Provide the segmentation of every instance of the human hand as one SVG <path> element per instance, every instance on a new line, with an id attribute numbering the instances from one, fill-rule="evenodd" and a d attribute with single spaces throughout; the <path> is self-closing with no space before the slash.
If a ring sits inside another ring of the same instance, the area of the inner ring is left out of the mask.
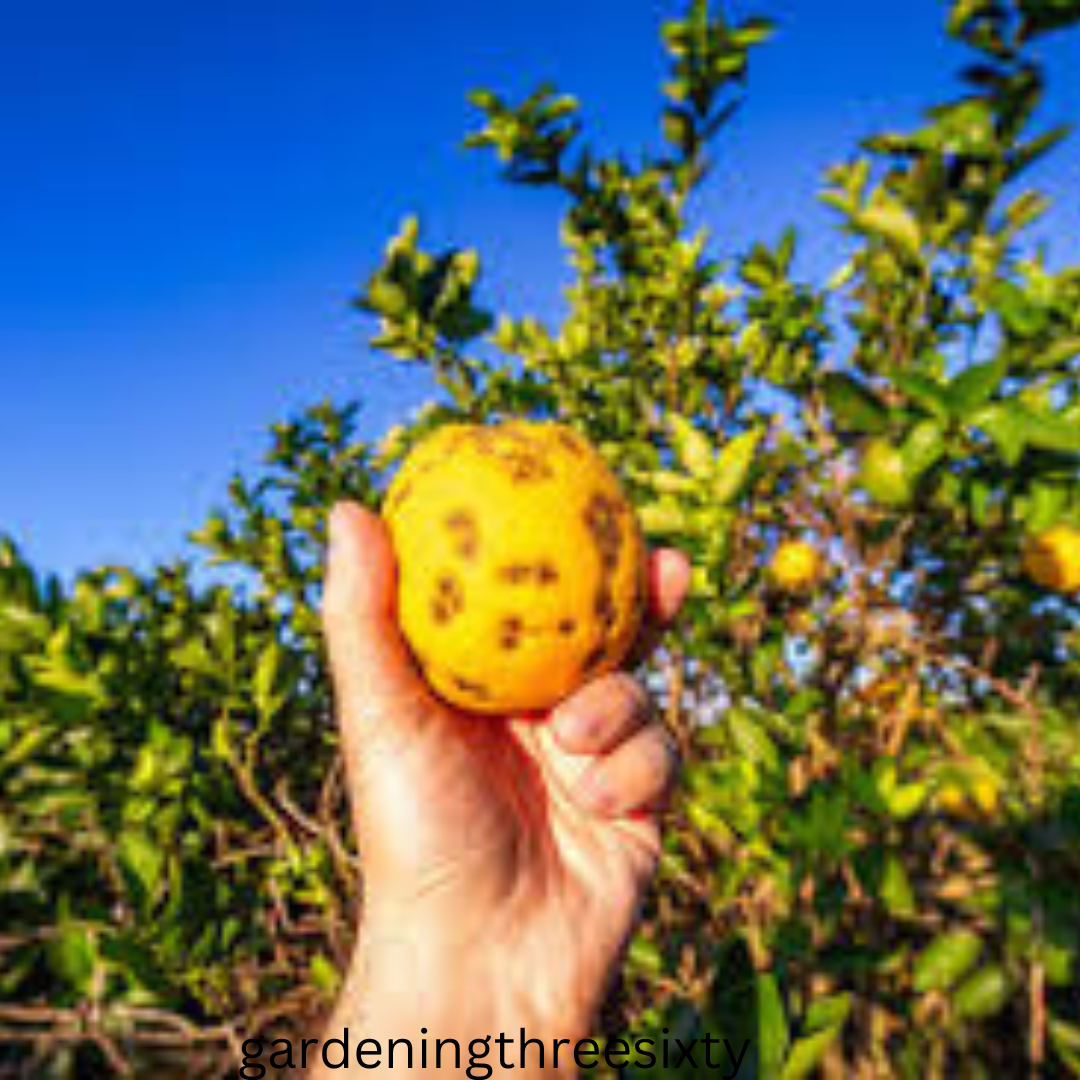
<path id="1" fill-rule="evenodd" d="M 529 1037 L 578 1039 L 588 1034 L 655 867 L 659 851 L 658 812 L 673 780 L 675 754 L 641 684 L 622 671 L 594 679 L 544 717 L 476 718 L 434 697 L 414 663 L 396 622 L 396 570 L 389 537 L 380 518 L 354 504 L 340 504 L 333 512 L 323 615 L 341 730 L 341 745 L 364 872 L 364 912 L 357 950 L 332 1027 L 352 1023 L 372 1037 L 418 1038 L 422 1025 L 434 1036 L 468 1039 L 524 1028 Z M 669 622 L 682 603 L 689 581 L 689 565 L 680 553 L 663 549 L 650 556 L 652 624 Z"/>

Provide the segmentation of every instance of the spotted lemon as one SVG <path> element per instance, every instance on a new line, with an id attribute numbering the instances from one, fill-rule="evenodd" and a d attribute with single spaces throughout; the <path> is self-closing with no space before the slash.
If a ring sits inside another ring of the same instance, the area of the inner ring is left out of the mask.
<path id="1" fill-rule="evenodd" d="M 587 680 L 617 667 L 625 658 L 640 629 L 646 598 L 646 548 L 634 513 L 613 473 L 586 439 L 557 423 L 512 420 L 495 426 L 445 425 L 414 447 L 387 491 L 383 510 L 398 562 L 399 618 L 402 631 L 429 684 L 443 699 L 475 713 L 497 714 L 548 709 Z"/>
<path id="2" fill-rule="evenodd" d="M 815 585 L 821 577 L 823 566 L 821 555 L 813 545 L 803 540 L 790 540 L 780 543 L 769 565 L 769 574 L 776 586 L 784 591 L 796 593 L 809 589 Z"/>
<path id="3" fill-rule="evenodd" d="M 1023 548 L 1022 560 L 1026 572 L 1033 581 L 1047 589 L 1066 594 L 1080 592 L 1080 530 L 1069 524 L 1060 523 L 1028 538 Z"/>

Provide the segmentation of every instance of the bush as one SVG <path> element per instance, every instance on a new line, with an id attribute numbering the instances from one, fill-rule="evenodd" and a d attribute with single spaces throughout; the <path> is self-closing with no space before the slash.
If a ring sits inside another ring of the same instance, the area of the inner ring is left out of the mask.
<path id="1" fill-rule="evenodd" d="M 683 619 L 647 672 L 688 760 L 656 887 L 603 1022 L 607 1034 L 658 1029 L 751 1041 L 742 1074 L 762 1077 L 1080 1075 L 1080 633 L 1077 598 L 1029 578 L 1024 545 L 1053 526 L 1080 526 L 1080 267 L 1052 268 L 1025 238 L 1047 201 L 1021 178 L 1065 133 L 1033 127 L 1045 80 L 1031 43 L 1080 19 L 1077 0 L 956 0 L 947 31 L 972 51 L 960 97 L 930 109 L 916 131 L 878 135 L 828 175 L 824 195 L 847 239 L 845 263 L 820 284 L 795 276 L 796 232 L 721 260 L 691 210 L 711 145 L 740 101 L 750 52 L 770 35 L 763 19 L 731 23 L 698 0 L 667 25 L 662 145 L 635 165 L 588 151 L 574 101 L 545 86 L 517 105 L 485 91 L 472 97 L 483 119 L 469 144 L 494 150 L 512 182 L 563 194 L 562 232 L 573 276 L 560 326 L 485 311 L 473 251 L 424 252 L 415 222 L 406 222 L 358 302 L 379 323 L 374 345 L 401 361 L 428 365 L 443 393 L 374 446 L 357 439 L 355 406 L 322 405 L 275 429 L 265 468 L 255 482 L 234 481 L 227 505 L 196 535 L 203 559 L 141 576 L 119 567 L 83 575 L 68 591 L 32 570 L 9 541 L 0 556 L 0 1066 L 28 1075 L 142 1074 L 219 1075 L 236 1064 L 240 1038 L 262 1031 L 306 1030 L 327 1008 L 349 949 L 358 888 L 320 647 L 317 611 L 325 511 L 342 496 L 375 506 L 397 461 L 422 434 L 447 420 L 556 416 L 589 436 L 622 474 L 652 541 L 680 545 L 694 560 L 693 592 Z M 778 543 L 809 539 L 826 567 L 810 590 L 780 590 L 767 570 Z"/>

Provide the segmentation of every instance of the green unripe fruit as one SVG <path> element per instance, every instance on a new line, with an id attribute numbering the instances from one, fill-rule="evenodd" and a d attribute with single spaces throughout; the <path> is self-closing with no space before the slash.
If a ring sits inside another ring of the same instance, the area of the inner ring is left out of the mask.
<path id="1" fill-rule="evenodd" d="M 901 450 L 886 439 L 878 438 L 868 444 L 863 454 L 859 474 L 859 483 L 873 501 L 881 505 L 896 508 L 907 505 L 913 497 L 913 485 L 908 475 Z"/>

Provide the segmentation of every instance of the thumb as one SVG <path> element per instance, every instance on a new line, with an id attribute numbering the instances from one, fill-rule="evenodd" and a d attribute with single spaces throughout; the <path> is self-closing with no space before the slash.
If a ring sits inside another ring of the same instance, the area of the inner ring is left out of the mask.
<path id="1" fill-rule="evenodd" d="M 396 567 L 389 534 L 380 516 L 354 503 L 341 502 L 332 509 L 329 522 L 329 547 L 322 613 L 328 656 L 341 732 L 344 764 L 352 782 L 361 780 L 362 756 L 375 745 L 409 738 L 437 707 L 410 654 L 397 623 L 397 588 Z"/>

